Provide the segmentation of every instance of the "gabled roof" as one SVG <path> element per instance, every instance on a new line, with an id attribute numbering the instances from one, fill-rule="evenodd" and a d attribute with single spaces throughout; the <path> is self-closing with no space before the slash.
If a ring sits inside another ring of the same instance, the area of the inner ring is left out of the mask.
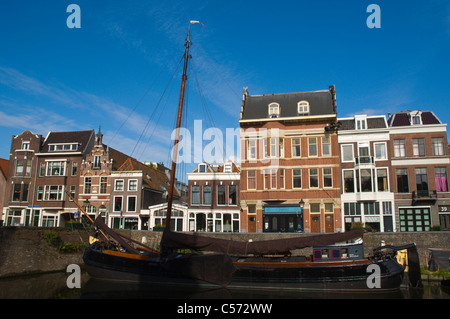
<path id="1" fill-rule="evenodd" d="M 411 116 L 418 115 L 421 119 L 421 125 L 425 125 L 442 124 L 438 117 L 431 111 L 414 111 L 406 110 L 404 111 L 395 113 L 389 117 L 388 122 L 389 127 L 393 127 L 412 126 L 411 120 Z M 419 125 L 418 123 L 413 125 Z"/>
<path id="2" fill-rule="evenodd" d="M 268 111 L 269 104 L 274 103 L 278 103 L 280 107 L 279 119 L 297 117 L 301 118 L 298 113 L 298 103 L 301 101 L 307 101 L 309 104 L 309 116 L 314 116 L 336 114 L 334 86 L 330 86 L 329 90 L 288 93 L 260 95 L 248 95 L 246 90 L 244 93 L 244 97 L 241 115 L 241 120 L 264 119 L 269 118 Z"/>
<path id="3" fill-rule="evenodd" d="M 225 166 L 227 164 L 231 164 L 232 166 L 232 173 L 240 173 L 240 169 L 236 166 L 236 164 L 232 162 L 228 162 L 221 166 L 217 169 L 217 172 L 224 172 Z"/>
<path id="4" fill-rule="evenodd" d="M 79 144 L 77 152 L 83 152 L 89 151 L 88 147 L 93 145 L 95 141 L 95 130 L 88 130 L 84 131 L 78 131 L 56 132 L 49 132 L 42 146 L 42 153 L 49 153 L 49 144 L 62 144 L 75 143 Z M 69 150 L 64 152 L 70 152 Z"/>
<path id="5" fill-rule="evenodd" d="M 113 171 L 121 171 L 125 172 L 134 171 L 142 171 L 143 175 L 143 186 L 147 188 L 162 192 L 168 191 L 170 185 L 170 181 L 168 177 L 164 172 L 143 163 L 113 148 L 109 148 L 110 159 L 113 159 Z M 174 188 L 174 196 L 180 196 L 176 188 Z"/>
<path id="6" fill-rule="evenodd" d="M 5 178 L 6 179 L 8 175 L 9 164 L 9 160 L 0 158 L 0 173 L 4 173 L 3 174 Z M 1 195 L 3 195 L 2 193 Z"/>

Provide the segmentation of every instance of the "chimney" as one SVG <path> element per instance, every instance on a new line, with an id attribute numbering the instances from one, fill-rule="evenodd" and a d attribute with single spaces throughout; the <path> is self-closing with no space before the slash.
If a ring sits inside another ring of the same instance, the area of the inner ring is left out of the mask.
<path id="1" fill-rule="evenodd" d="M 329 88 L 329 90 L 332 96 L 333 109 L 333 113 L 336 114 L 337 114 L 336 98 L 336 94 L 335 87 L 334 85 L 330 85 Z"/>

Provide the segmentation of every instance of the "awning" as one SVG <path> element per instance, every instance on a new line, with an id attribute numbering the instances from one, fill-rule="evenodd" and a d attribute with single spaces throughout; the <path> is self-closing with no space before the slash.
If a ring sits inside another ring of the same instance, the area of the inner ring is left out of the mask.
<path id="1" fill-rule="evenodd" d="M 301 213 L 301 208 L 297 205 L 293 205 L 295 206 L 264 206 L 263 209 L 263 213 L 266 214 L 297 214 Z"/>

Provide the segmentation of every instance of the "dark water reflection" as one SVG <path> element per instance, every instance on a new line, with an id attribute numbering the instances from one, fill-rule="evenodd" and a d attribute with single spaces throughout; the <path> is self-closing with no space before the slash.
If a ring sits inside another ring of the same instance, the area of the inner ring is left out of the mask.
<path id="1" fill-rule="evenodd" d="M 30 276 L 24 276 L 7 279 L 0 279 L 0 299 L 152 299 L 156 300 L 165 299 L 291 299 L 450 299 L 450 288 L 442 287 L 439 281 L 425 281 L 423 289 L 403 289 L 390 293 L 369 293 L 365 294 L 355 293 L 308 292 L 249 290 L 221 288 L 217 289 L 209 288 L 197 289 L 168 286 L 142 285 L 111 282 L 90 278 L 86 273 L 82 273 L 81 284 L 81 289 L 69 289 L 66 284 L 68 274 L 63 272 Z"/>

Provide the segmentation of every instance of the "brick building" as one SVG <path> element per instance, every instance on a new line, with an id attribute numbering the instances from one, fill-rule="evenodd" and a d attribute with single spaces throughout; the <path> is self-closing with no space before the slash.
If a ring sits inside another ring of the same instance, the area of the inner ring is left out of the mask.
<path id="1" fill-rule="evenodd" d="M 450 197 L 448 177 L 450 166 L 450 156 L 448 152 L 447 127 L 432 111 L 415 111 L 399 112 L 389 116 L 388 122 L 391 142 L 390 151 L 392 155 L 391 162 L 392 167 L 391 174 L 391 184 L 395 192 L 395 211 L 398 223 L 397 227 L 399 231 L 429 231 L 433 225 L 440 225 L 445 229 L 450 229 Z"/>
<path id="2" fill-rule="evenodd" d="M 240 209 L 239 204 L 240 182 L 240 169 L 233 162 L 228 162 L 221 166 L 204 163 L 200 163 L 194 171 L 188 174 L 188 183 L 190 196 L 188 203 L 188 231 L 211 232 L 240 232 Z"/>
<path id="3" fill-rule="evenodd" d="M 305 92 L 259 95 L 249 95 L 247 89 L 244 90 L 240 119 L 241 135 L 240 139 L 241 151 L 241 230 L 251 232 L 291 232 L 302 231 L 314 233 L 340 231 L 342 227 L 340 196 L 341 192 L 340 181 L 340 161 L 338 141 L 336 129 L 337 112 L 334 86 L 330 86 L 328 90 Z"/>
<path id="4" fill-rule="evenodd" d="M 85 155 L 90 151 L 94 143 L 94 131 L 51 132 L 44 138 L 27 130 L 12 138 L 10 161 L 8 176 L 9 182 L 6 189 L 6 199 L 5 203 L 6 209 L 6 225 L 43 226 L 62 226 L 66 220 L 70 219 L 77 210 L 76 206 L 65 194 L 65 190 L 69 190 L 73 194 L 78 193 L 79 179 L 79 168 Z"/>

